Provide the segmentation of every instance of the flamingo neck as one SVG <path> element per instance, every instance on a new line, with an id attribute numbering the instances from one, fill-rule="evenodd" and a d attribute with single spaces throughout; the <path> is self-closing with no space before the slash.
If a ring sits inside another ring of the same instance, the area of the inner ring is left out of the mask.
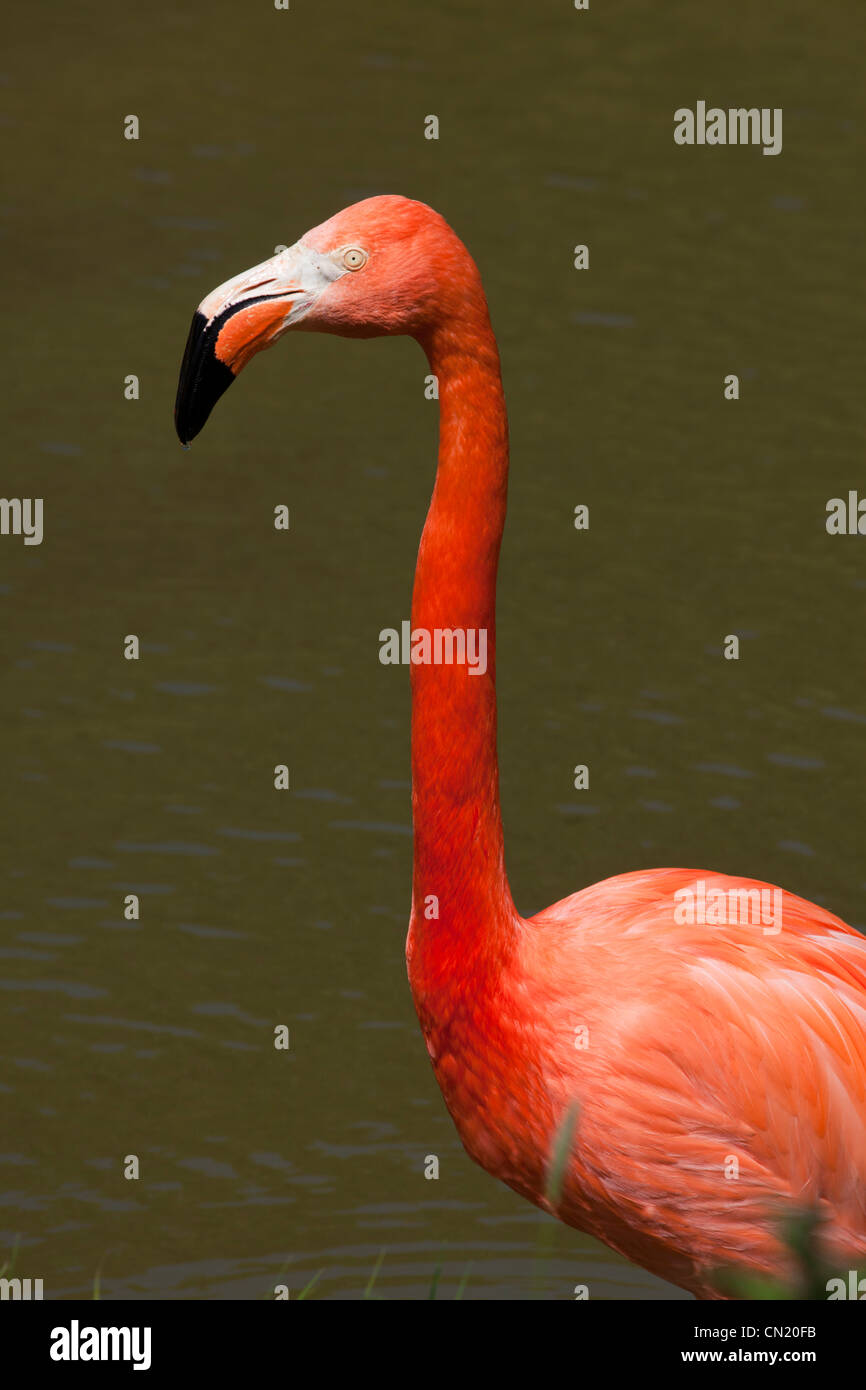
<path id="1" fill-rule="evenodd" d="M 485 303 L 470 320 L 439 329 L 423 344 L 438 382 L 440 417 L 438 471 L 417 560 L 411 618 L 413 644 L 421 631 L 428 634 L 435 653 L 435 632 L 461 633 L 476 664 L 412 663 L 412 790 L 414 826 L 413 947 L 429 964 L 471 960 L 499 958 L 517 919 L 505 872 L 498 775 L 495 675 L 495 603 L 498 560 L 506 513 L 508 458 L 507 418 L 497 349 Z"/>

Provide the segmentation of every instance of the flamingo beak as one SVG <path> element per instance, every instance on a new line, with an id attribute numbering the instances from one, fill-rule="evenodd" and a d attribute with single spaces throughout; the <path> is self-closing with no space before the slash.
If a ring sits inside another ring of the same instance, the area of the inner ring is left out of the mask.
<path id="1" fill-rule="evenodd" d="M 214 405 L 253 355 L 271 344 L 308 311 L 331 276 L 323 274 L 320 255 L 299 243 L 223 284 L 204 299 L 193 316 L 180 371 L 175 410 L 175 426 L 180 442 L 186 446 L 201 431 Z"/>

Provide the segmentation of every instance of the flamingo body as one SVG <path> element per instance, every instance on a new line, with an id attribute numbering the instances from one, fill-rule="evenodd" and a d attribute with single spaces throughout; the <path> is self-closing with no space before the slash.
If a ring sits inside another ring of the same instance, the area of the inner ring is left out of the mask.
<path id="1" fill-rule="evenodd" d="M 739 1266 L 783 1279 L 792 1274 L 776 1223 L 786 1206 L 817 1206 L 826 1218 L 827 1255 L 842 1269 L 863 1258 L 866 1155 L 866 942 L 833 915 L 794 895 L 783 893 L 784 936 L 763 935 L 751 925 L 676 925 L 672 919 L 673 893 L 703 877 L 708 889 L 767 889 L 753 880 L 676 868 L 624 874 L 593 885 L 514 925 L 513 948 L 489 991 L 464 990 L 413 971 L 410 932 L 410 977 L 437 1079 L 467 1151 L 481 1165 L 542 1208 L 552 1209 L 545 1193 L 553 1141 L 567 1109 L 576 1102 L 580 1119 L 556 1215 L 661 1276 L 705 1298 L 719 1297 L 714 1278 L 722 1265 Z"/>
<path id="2" fill-rule="evenodd" d="M 199 432 L 214 403 L 252 356 L 291 329 L 364 337 L 405 333 L 420 342 L 440 388 L 439 466 L 416 565 L 412 629 L 485 631 L 488 669 L 472 674 L 461 664 L 412 665 L 413 901 L 407 949 L 410 986 L 437 1080 L 467 1152 L 489 1172 L 544 1209 L 554 1209 L 548 1194 L 552 1154 L 564 1120 L 577 1116 L 555 1214 L 699 1297 L 720 1297 L 716 1271 L 725 1266 L 786 1277 L 789 1258 L 779 1239 L 778 1215 L 794 1206 L 815 1206 L 823 1216 L 824 1251 L 840 1268 L 866 1258 L 866 939 L 820 907 L 756 881 L 685 869 L 658 869 L 617 876 L 583 890 L 524 920 L 513 905 L 505 871 L 496 745 L 495 618 L 496 573 L 506 510 L 508 434 L 498 355 L 480 277 L 464 245 L 438 214 L 423 204 L 391 196 L 367 199 L 315 228 L 286 251 L 219 287 L 203 301 L 193 320 L 179 382 L 176 424 L 184 443 Z M 701 879 L 710 890 L 767 890 L 780 894 L 779 931 L 741 921 L 702 926 L 677 919 L 676 894 Z"/>

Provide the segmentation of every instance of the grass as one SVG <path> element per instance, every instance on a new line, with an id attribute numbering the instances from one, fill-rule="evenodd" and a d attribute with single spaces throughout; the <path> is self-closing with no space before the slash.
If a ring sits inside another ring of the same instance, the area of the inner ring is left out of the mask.
<path id="1" fill-rule="evenodd" d="M 579 1115 L 579 1106 L 574 1101 L 567 1110 L 554 1138 L 550 1163 L 545 1188 L 545 1196 L 554 1215 L 556 1215 L 563 1191 L 569 1156 L 575 1136 Z M 538 1225 L 532 1280 L 533 1297 L 541 1297 L 541 1281 L 545 1263 L 551 1258 L 553 1244 L 556 1238 L 556 1229 L 552 1224 L 542 1221 Z"/>
<path id="2" fill-rule="evenodd" d="M 386 1255 L 386 1251 L 383 1247 L 367 1281 L 363 1295 L 363 1299 L 374 1299 L 378 1298 L 373 1289 Z M 0 1267 L 0 1278 L 12 1276 L 17 1262 L 20 1248 L 20 1236 L 16 1236 L 10 1254 Z M 325 1269 L 319 1269 L 296 1296 L 298 1301 L 309 1299 L 314 1288 L 325 1273 Z M 102 1273 L 105 1257 L 103 1257 L 94 1275 L 92 1290 L 92 1299 L 100 1302 L 102 1295 Z M 472 1267 L 470 1263 L 466 1268 L 456 1291 L 455 1300 L 462 1300 L 469 1278 Z M 435 1299 L 442 1271 L 441 1265 L 434 1270 L 427 1299 Z M 288 1269 L 290 1262 L 286 1261 L 278 1273 L 278 1281 Z M 272 1296 L 269 1292 L 265 1297 L 270 1300 Z"/>
<path id="3" fill-rule="evenodd" d="M 16 1235 L 10 1255 L 0 1267 L 0 1278 L 12 1276 L 17 1262 L 21 1239 L 20 1235 Z M 93 1284 L 92 1299 L 98 1301 L 101 1297 L 101 1273 L 104 1256 L 94 1276 Z"/>
<path id="4" fill-rule="evenodd" d="M 325 1270 L 319 1270 L 308 1282 L 298 1295 L 299 1300 L 307 1299 L 311 1291 L 323 1274 Z"/>
<path id="5" fill-rule="evenodd" d="M 814 1208 L 806 1208 L 786 1214 L 781 1222 L 781 1240 L 791 1254 L 793 1275 L 789 1283 L 730 1268 L 717 1270 L 714 1280 L 720 1291 L 733 1298 L 766 1301 L 827 1301 L 829 1281 L 841 1279 L 848 1292 L 848 1271 L 840 1272 L 827 1264 L 819 1249 L 819 1237 L 823 1219 L 819 1211 Z M 857 1279 L 863 1278 L 866 1271 L 859 1269 Z"/>
<path id="6" fill-rule="evenodd" d="M 387 1251 L 384 1247 L 380 1252 L 367 1280 L 362 1296 L 364 1300 L 379 1300 L 380 1296 L 374 1292 L 375 1284 L 383 1265 Z M 296 1296 L 298 1300 L 309 1298 L 311 1291 L 325 1272 L 323 1268 L 316 1273 Z M 442 1272 L 441 1264 L 433 1272 L 427 1297 L 430 1301 L 436 1299 Z M 455 1300 L 462 1300 L 468 1283 L 472 1266 L 470 1262 L 466 1268 L 455 1293 Z"/>
<path id="7" fill-rule="evenodd" d="M 20 1235 L 16 1235 L 9 1258 L 0 1267 L 0 1277 L 7 1277 L 13 1273 L 17 1260 L 20 1244 Z"/>

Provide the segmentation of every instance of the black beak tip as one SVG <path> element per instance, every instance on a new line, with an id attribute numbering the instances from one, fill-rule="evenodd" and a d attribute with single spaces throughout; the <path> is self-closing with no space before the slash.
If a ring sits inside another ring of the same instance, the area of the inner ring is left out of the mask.
<path id="1" fill-rule="evenodd" d="M 215 352 L 216 336 L 213 323 L 209 323 L 197 309 L 193 317 L 180 370 L 174 417 L 176 434 L 185 449 L 202 429 L 217 401 L 235 379 L 232 370 L 218 359 Z"/>
<path id="2" fill-rule="evenodd" d="M 176 434 L 180 443 L 184 450 L 189 450 L 192 440 L 199 431 L 190 427 L 189 419 L 185 418 L 176 408 L 174 421 Z"/>

